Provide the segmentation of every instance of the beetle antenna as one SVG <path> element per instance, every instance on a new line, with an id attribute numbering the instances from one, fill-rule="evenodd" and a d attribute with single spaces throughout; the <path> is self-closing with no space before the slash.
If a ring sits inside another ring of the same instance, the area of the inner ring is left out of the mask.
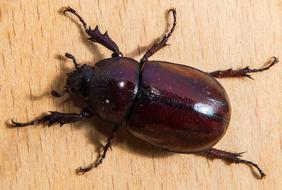
<path id="1" fill-rule="evenodd" d="M 78 69 L 80 65 L 78 64 L 76 59 L 73 55 L 69 53 L 65 53 L 65 57 L 69 58 L 70 60 L 71 58 L 74 64 L 76 69 Z"/>

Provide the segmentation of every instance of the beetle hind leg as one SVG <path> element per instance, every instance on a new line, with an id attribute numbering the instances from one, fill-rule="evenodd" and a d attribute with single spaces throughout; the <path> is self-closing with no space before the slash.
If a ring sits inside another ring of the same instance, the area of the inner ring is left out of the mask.
<path id="1" fill-rule="evenodd" d="M 149 56 L 150 57 L 158 51 L 164 47 L 167 46 L 167 42 L 169 38 L 170 38 L 172 34 L 175 29 L 176 25 L 176 9 L 172 8 L 173 9 L 169 9 L 168 13 L 172 12 L 174 21 L 173 20 L 173 24 L 169 32 L 166 34 L 164 36 L 160 41 L 156 43 L 146 52 L 141 60 L 141 66 L 144 62 L 148 61 Z"/>
<path id="2" fill-rule="evenodd" d="M 111 147 L 114 137 L 115 137 L 120 126 L 119 125 L 115 125 L 112 131 L 112 132 L 108 138 L 106 143 L 103 147 L 102 149 L 102 153 L 100 157 L 99 157 L 97 161 L 91 164 L 86 167 L 79 167 L 76 171 L 78 175 L 81 175 L 93 169 L 99 167 L 97 166 L 101 165 L 106 156 L 108 150 L 112 148 Z"/>
<path id="3" fill-rule="evenodd" d="M 267 70 L 271 67 L 275 65 L 275 64 L 279 62 L 278 58 L 276 57 L 272 57 L 272 60 L 265 66 L 258 69 L 251 69 L 248 67 L 247 67 L 240 69 L 235 70 L 233 69 L 222 70 L 218 71 L 210 72 L 209 75 L 210 75 L 217 78 L 236 77 L 247 77 L 251 79 L 253 79 L 250 74 L 250 73 L 261 72 Z"/>
<path id="4" fill-rule="evenodd" d="M 207 150 L 203 152 L 202 151 L 202 156 L 203 155 L 209 158 L 216 158 L 224 160 L 231 163 L 235 163 L 239 164 L 242 163 L 248 165 L 248 166 L 256 168 L 258 171 L 260 176 L 256 176 L 260 179 L 264 178 L 266 175 L 260 167 L 255 163 L 247 160 L 241 159 L 242 155 L 244 152 L 239 153 L 235 153 L 227 152 L 222 150 L 214 149 L 216 148 L 211 148 Z"/>

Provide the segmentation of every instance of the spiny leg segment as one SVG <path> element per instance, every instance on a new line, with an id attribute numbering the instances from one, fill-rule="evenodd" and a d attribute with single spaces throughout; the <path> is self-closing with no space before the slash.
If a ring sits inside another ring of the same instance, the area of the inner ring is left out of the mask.
<path id="1" fill-rule="evenodd" d="M 176 9 L 172 8 L 174 9 L 170 9 L 169 8 L 168 13 L 172 12 L 174 21 L 173 20 L 173 24 L 171 30 L 166 34 L 164 36 L 160 41 L 156 43 L 146 52 L 141 60 L 141 67 L 144 62 L 148 61 L 149 56 L 150 57 L 158 51 L 164 47 L 167 46 L 167 42 L 169 38 L 170 38 L 172 34 L 175 29 L 176 25 Z"/>
<path id="2" fill-rule="evenodd" d="M 77 169 L 77 174 L 80 175 L 81 175 L 93 169 L 98 167 L 102 163 L 106 156 L 107 151 L 111 148 L 111 145 L 115 136 L 116 136 L 118 130 L 120 126 L 121 125 L 115 125 L 110 135 L 107 140 L 107 141 L 102 150 L 102 153 L 99 159 L 95 162 L 91 164 L 86 167 L 81 167 Z"/>
<path id="3" fill-rule="evenodd" d="M 239 164 L 242 163 L 255 168 L 257 169 L 260 175 L 258 178 L 261 179 L 265 177 L 266 175 L 263 171 L 256 163 L 246 160 L 240 158 L 244 152 L 238 153 L 233 153 L 217 149 L 213 148 L 211 148 L 207 150 L 203 152 L 202 151 L 202 156 L 203 155 L 209 158 L 216 158 L 224 160 L 231 163 L 235 163 Z"/>
<path id="4" fill-rule="evenodd" d="M 86 33 L 90 36 L 89 40 L 98 43 L 102 45 L 113 52 L 112 57 L 122 57 L 123 55 L 118 46 L 110 37 L 107 32 L 107 30 L 103 35 L 100 31 L 97 25 L 93 31 L 90 26 L 88 26 L 84 20 L 74 9 L 70 7 L 66 7 L 63 12 L 64 14 L 67 12 L 69 12 L 77 16 L 81 23 L 82 23 Z"/>
<path id="5" fill-rule="evenodd" d="M 210 75 L 217 78 L 234 77 L 247 77 L 251 79 L 253 79 L 250 74 L 250 73 L 261 72 L 267 70 L 271 67 L 278 63 L 279 61 L 277 57 L 272 57 L 270 62 L 265 66 L 258 69 L 250 69 L 248 66 L 244 68 L 240 69 L 235 69 L 237 70 L 231 69 L 223 70 L 211 72 L 208 74 Z"/>

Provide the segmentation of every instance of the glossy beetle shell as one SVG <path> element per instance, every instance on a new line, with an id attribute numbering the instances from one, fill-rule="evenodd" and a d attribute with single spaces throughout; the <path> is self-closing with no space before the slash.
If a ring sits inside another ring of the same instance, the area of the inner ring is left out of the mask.
<path id="1" fill-rule="evenodd" d="M 120 57 L 111 58 L 102 60 L 95 65 L 95 72 L 90 82 L 88 98 L 88 103 L 90 107 L 94 109 L 97 114 L 102 118 L 113 123 L 119 123 L 125 119 L 130 109 L 138 91 L 139 70 L 139 63 L 131 58 Z"/>
<path id="2" fill-rule="evenodd" d="M 153 145 L 172 151 L 189 153 L 201 151 L 211 147 L 221 139 L 225 132 L 229 123 L 231 110 L 228 97 L 224 89 L 214 78 L 203 72 L 191 67 L 160 61 L 151 61 L 144 64 L 141 75 L 141 83 L 136 101 L 128 120 L 127 129 L 135 136 Z"/>

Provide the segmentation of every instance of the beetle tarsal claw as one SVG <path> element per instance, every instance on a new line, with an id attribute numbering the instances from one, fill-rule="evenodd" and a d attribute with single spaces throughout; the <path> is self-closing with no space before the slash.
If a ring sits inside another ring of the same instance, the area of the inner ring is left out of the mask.
<path id="1" fill-rule="evenodd" d="M 79 167 L 79 169 L 78 167 L 76 171 L 77 175 L 82 175 L 91 170 L 93 168 L 91 167 Z"/>
<path id="2" fill-rule="evenodd" d="M 260 175 L 261 176 L 256 176 L 260 179 L 264 179 L 262 178 L 266 177 L 266 175 L 262 169 L 255 163 L 250 161 L 241 159 L 237 157 L 235 158 L 237 159 L 235 163 L 236 163 L 238 164 L 243 163 L 251 167 L 252 167 L 256 168 Z"/>
<path id="3" fill-rule="evenodd" d="M 63 13 L 66 14 L 66 12 L 70 12 L 75 13 L 77 12 L 72 8 L 69 6 L 67 6 L 63 8 Z"/>
<path id="4" fill-rule="evenodd" d="M 80 168 L 77 168 L 76 173 L 77 175 L 81 175 L 85 174 L 85 172 L 83 168 L 82 167 L 78 167 Z"/>
<path id="5" fill-rule="evenodd" d="M 275 56 L 273 56 L 270 58 L 274 61 L 271 62 L 275 62 L 278 63 L 279 62 L 279 58 Z"/>
<path id="6" fill-rule="evenodd" d="M 16 122 L 13 117 L 11 120 L 10 128 L 11 127 L 18 127 L 20 123 Z"/>

